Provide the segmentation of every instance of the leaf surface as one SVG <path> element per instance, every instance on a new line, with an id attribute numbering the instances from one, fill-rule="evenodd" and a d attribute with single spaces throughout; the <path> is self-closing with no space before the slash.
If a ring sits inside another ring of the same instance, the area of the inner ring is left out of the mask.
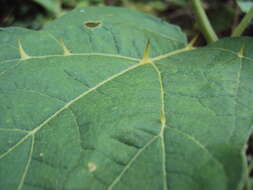
<path id="1" fill-rule="evenodd" d="M 76 10 L 47 25 L 42 31 L 33 31 L 17 28 L 3 29 L 0 33 L 0 155 L 0 188 L 8 190 L 43 190 L 54 189 L 77 190 L 125 190 L 134 189 L 157 190 L 183 189 L 196 190 L 228 190 L 241 188 L 246 174 L 246 166 L 244 147 L 252 127 L 253 109 L 252 82 L 253 60 L 252 56 L 253 42 L 252 38 L 236 38 L 222 40 L 207 47 L 191 50 L 179 28 L 152 17 L 126 9 L 114 8 L 87 8 Z M 151 45 L 147 46 L 149 40 Z"/>
<path id="2" fill-rule="evenodd" d="M 253 7 L 253 1 L 251 0 L 237 0 L 237 2 L 241 10 L 246 13 L 250 11 L 249 10 Z"/>

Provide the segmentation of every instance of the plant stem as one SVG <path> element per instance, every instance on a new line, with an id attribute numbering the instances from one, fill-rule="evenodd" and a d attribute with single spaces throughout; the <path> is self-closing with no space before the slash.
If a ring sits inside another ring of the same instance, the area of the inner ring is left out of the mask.
<path id="1" fill-rule="evenodd" d="M 197 21 L 199 22 L 201 29 L 202 32 L 208 43 L 210 43 L 214 42 L 218 40 L 218 38 L 214 30 L 211 25 L 209 20 L 202 5 L 201 0 L 192 0 L 193 9 L 195 13 Z"/>
<path id="2" fill-rule="evenodd" d="M 248 26 L 253 18 L 253 7 L 252 7 L 249 12 L 245 15 L 241 22 L 235 29 L 232 34 L 233 37 L 240 36 L 241 36 L 244 31 Z"/>

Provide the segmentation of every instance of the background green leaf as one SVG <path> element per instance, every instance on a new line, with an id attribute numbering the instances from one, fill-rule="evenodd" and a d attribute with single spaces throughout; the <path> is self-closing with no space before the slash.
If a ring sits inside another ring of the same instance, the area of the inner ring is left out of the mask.
<path id="1" fill-rule="evenodd" d="M 59 15 L 61 10 L 61 5 L 60 0 L 32 0 L 35 2 L 39 4 L 50 12 L 56 15 Z"/>
<path id="2" fill-rule="evenodd" d="M 237 2 L 243 12 L 247 13 L 250 9 L 252 6 L 253 8 L 253 1 L 251 0 L 237 0 Z"/>
<path id="3" fill-rule="evenodd" d="M 253 38 L 229 38 L 206 47 L 193 50 L 186 45 L 186 38 L 179 28 L 147 15 L 121 8 L 99 8 L 78 9 L 50 23 L 41 32 L 18 28 L 1 29 L 0 35 L 0 189 L 34 190 L 61 189 L 71 190 L 75 189 L 116 190 L 143 189 L 147 190 L 170 189 L 180 190 L 184 189 L 195 190 L 225 190 L 241 189 L 247 173 L 244 151 L 245 143 L 252 129 L 253 108 L 252 85 L 253 58 L 251 53 L 253 46 Z M 142 59 L 148 40 L 151 44 L 149 58 Z"/>

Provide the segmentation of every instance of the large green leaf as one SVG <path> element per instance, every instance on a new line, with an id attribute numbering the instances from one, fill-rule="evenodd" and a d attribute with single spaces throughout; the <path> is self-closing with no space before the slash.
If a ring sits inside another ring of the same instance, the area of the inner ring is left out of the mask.
<path id="1" fill-rule="evenodd" d="M 253 59 L 252 55 L 253 43 L 252 38 L 242 38 L 226 39 L 206 47 L 193 50 L 186 42 L 185 37 L 178 28 L 150 16 L 120 8 L 87 8 L 76 10 L 47 25 L 42 31 L 33 31 L 17 28 L 2 29 L 0 33 L 0 183 L 0 189 L 7 190 L 120 190 L 142 189 L 149 190 L 204 190 L 226 190 L 241 189 L 247 171 L 244 151 L 245 143 L 251 131 L 253 117 L 253 87 Z"/>

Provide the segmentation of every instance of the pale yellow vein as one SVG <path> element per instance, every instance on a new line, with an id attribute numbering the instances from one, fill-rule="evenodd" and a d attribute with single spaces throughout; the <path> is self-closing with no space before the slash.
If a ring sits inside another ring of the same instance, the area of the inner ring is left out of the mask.
<path id="1" fill-rule="evenodd" d="M 27 175 L 27 173 L 29 169 L 32 158 L 32 156 L 34 149 L 35 138 L 33 134 L 32 139 L 31 146 L 28 160 L 25 167 L 23 174 L 22 174 L 20 182 L 18 186 L 17 190 L 21 190 L 23 186 L 25 179 Z"/>

